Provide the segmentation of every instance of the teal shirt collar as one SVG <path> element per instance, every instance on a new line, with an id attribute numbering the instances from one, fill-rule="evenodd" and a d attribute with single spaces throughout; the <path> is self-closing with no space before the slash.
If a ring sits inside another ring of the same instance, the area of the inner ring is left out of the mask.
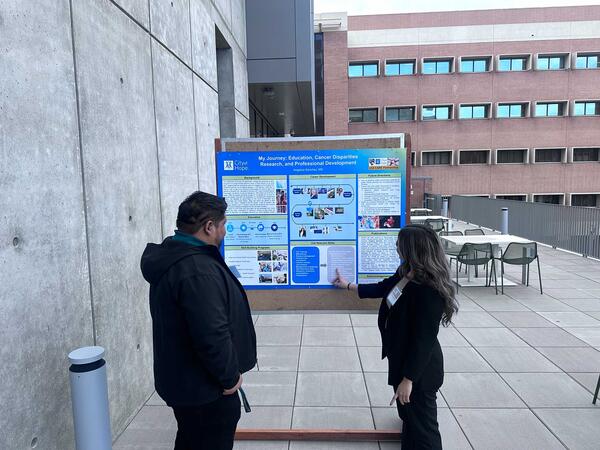
<path id="1" fill-rule="evenodd" d="M 182 232 L 178 230 L 175 230 L 174 235 L 172 238 L 173 240 L 186 243 L 190 245 L 197 246 L 203 246 L 207 245 L 206 243 L 198 239 L 192 235 L 185 233 Z"/>

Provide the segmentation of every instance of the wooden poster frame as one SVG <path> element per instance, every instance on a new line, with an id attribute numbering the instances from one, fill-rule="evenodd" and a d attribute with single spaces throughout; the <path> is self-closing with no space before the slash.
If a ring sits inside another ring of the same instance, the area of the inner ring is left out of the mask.
<path id="1" fill-rule="evenodd" d="M 292 138 L 259 138 L 237 139 L 215 139 L 215 160 L 216 154 L 222 151 L 251 152 L 255 151 L 308 150 L 331 150 L 342 149 L 347 150 L 377 148 L 406 148 L 406 168 L 406 223 L 409 223 L 410 213 L 411 167 L 411 146 L 409 134 L 386 134 L 378 135 L 335 136 Z M 320 289 L 296 289 L 292 290 L 248 290 L 247 294 L 253 311 L 342 310 L 373 310 L 378 308 L 380 300 L 376 299 L 357 299 L 354 294 L 342 290 Z"/>

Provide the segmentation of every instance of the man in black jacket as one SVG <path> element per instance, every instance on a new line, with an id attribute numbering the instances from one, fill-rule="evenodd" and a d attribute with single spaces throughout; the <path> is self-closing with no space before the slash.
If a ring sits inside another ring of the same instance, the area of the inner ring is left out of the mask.
<path id="1" fill-rule="evenodd" d="M 226 234 L 225 228 L 227 204 L 223 198 L 198 191 L 189 196 L 179 207 L 176 233 L 159 244 L 148 243 L 141 260 L 141 267 L 144 278 L 150 283 L 150 307 L 153 329 L 155 387 L 158 393 L 173 410 L 178 424 L 175 450 L 232 450 L 235 431 L 241 413 L 241 407 L 237 391 L 242 386 L 242 374 L 252 369 L 256 363 L 256 338 L 247 297 L 243 287 L 225 263 L 218 249 Z"/>

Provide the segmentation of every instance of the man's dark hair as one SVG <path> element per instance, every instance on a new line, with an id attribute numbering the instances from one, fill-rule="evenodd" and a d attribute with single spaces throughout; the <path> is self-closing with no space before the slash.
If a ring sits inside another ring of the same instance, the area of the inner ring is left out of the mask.
<path id="1" fill-rule="evenodd" d="M 210 220 L 217 223 L 224 219 L 227 206 L 225 199 L 221 197 L 200 191 L 196 191 L 189 196 L 180 204 L 176 223 L 178 230 L 188 234 L 195 234 Z"/>

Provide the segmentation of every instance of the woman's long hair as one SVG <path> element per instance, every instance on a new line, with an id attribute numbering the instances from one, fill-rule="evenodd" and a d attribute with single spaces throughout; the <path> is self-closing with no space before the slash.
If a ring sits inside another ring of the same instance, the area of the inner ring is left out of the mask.
<path id="1" fill-rule="evenodd" d="M 458 304 L 455 298 L 455 290 L 450 277 L 450 271 L 440 239 L 434 230 L 425 225 L 411 224 L 401 229 L 398 235 L 397 247 L 402 259 L 402 263 L 399 269 L 399 275 L 404 276 L 412 270 L 416 282 L 430 286 L 438 292 L 444 299 L 444 311 L 442 317 L 442 324 L 447 327 L 451 322 L 453 316 L 458 310 Z"/>

